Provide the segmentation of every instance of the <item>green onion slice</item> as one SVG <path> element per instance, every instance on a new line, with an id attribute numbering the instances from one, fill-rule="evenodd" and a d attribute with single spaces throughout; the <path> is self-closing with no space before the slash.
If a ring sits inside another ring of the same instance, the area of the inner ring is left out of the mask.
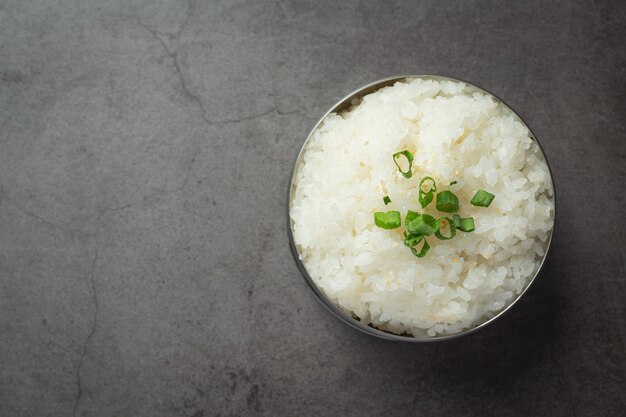
<path id="1" fill-rule="evenodd" d="M 435 236 L 441 240 L 449 240 L 455 237 L 456 233 L 456 227 L 454 223 L 450 218 L 446 217 L 441 218 L 437 220 L 439 226 L 437 230 L 435 232 Z M 441 232 L 441 226 L 447 225 L 445 224 L 449 225 L 450 231 L 450 235 L 448 236 L 444 236 Z"/>
<path id="2" fill-rule="evenodd" d="M 419 214 L 419 213 L 409 210 L 408 209 L 405 218 L 405 226 L 412 220 L 416 218 Z"/>
<path id="3" fill-rule="evenodd" d="M 438 192 L 437 197 L 436 206 L 438 210 L 444 212 L 449 213 L 453 213 L 458 212 L 459 208 L 459 201 L 456 195 L 450 191 L 443 191 L 439 193 Z"/>
<path id="4" fill-rule="evenodd" d="M 431 192 L 425 193 L 420 189 L 419 193 L 418 200 L 422 208 L 424 208 L 433 201 L 433 193 Z"/>
<path id="5" fill-rule="evenodd" d="M 376 225 L 384 229 L 394 229 L 400 227 L 401 223 L 401 219 L 400 212 L 396 211 L 390 211 L 386 212 L 374 212 L 374 220 Z"/>
<path id="6" fill-rule="evenodd" d="M 422 208 L 426 208 L 426 206 L 430 204 L 433 200 L 433 193 L 427 193 L 423 192 L 420 188 L 420 193 L 418 197 L 418 199 Z"/>
<path id="7" fill-rule="evenodd" d="M 426 214 L 418 214 L 409 221 L 405 223 L 407 231 L 411 234 L 419 234 L 425 236 L 431 235 L 437 230 L 438 226 L 437 220 L 433 216 Z"/>
<path id="8" fill-rule="evenodd" d="M 453 214 L 453 223 L 456 228 L 464 232 L 471 232 L 475 230 L 474 221 L 474 217 L 462 218 L 457 214 Z"/>
<path id="9" fill-rule="evenodd" d="M 470 202 L 470 204 L 481 207 L 489 207 L 489 206 L 495 197 L 495 195 L 488 192 L 484 190 L 480 189 L 476 193 Z"/>
<path id="10" fill-rule="evenodd" d="M 427 176 L 422 179 L 419 185 L 419 194 L 418 199 L 420 204 L 423 209 L 432 202 L 434 193 L 437 189 L 436 184 L 433 178 Z M 428 191 L 425 191 L 423 187 L 424 185 L 428 186 Z M 433 184 L 428 184 L 427 181 L 432 183 Z"/>
<path id="11" fill-rule="evenodd" d="M 458 226 L 458 229 L 464 232 L 471 232 L 475 230 L 474 219 L 473 217 L 469 217 L 467 218 L 462 218 L 460 221 L 460 226 Z"/>
<path id="12" fill-rule="evenodd" d="M 461 224 L 461 219 L 459 215 L 455 213 L 452 218 L 453 219 L 453 223 L 457 229 L 458 228 L 459 228 Z"/>
<path id="13" fill-rule="evenodd" d="M 404 150 L 393 154 L 393 159 L 395 164 L 398 168 L 402 175 L 406 178 L 411 178 L 412 176 L 412 165 L 414 157 L 413 156 L 408 150 Z M 408 162 L 408 169 L 404 172 L 398 163 L 397 158 L 398 158 L 402 155 L 405 156 Z"/>
<path id="14" fill-rule="evenodd" d="M 404 241 L 404 245 L 410 247 L 414 246 L 421 241 L 424 237 L 423 235 L 416 233 L 410 233 L 404 232 L 404 236 L 405 240 Z"/>
<path id="15" fill-rule="evenodd" d="M 436 184 L 433 178 L 428 176 L 423 178 L 420 182 L 419 186 L 421 191 L 425 193 L 436 192 L 437 190 Z M 423 190 L 423 185 L 424 185 L 428 186 L 428 190 Z M 429 181 L 433 184 L 428 184 L 425 182 Z"/>
<path id="16" fill-rule="evenodd" d="M 411 250 L 414 255 L 419 258 L 423 258 L 427 253 L 429 251 L 430 247 L 426 239 L 423 239 L 423 244 L 421 250 L 420 249 L 419 253 L 415 247 L 410 247 Z"/>
<path id="17" fill-rule="evenodd" d="M 391 198 L 390 200 L 389 196 L 385 196 L 383 199 L 384 204 L 387 205 L 391 202 Z"/>

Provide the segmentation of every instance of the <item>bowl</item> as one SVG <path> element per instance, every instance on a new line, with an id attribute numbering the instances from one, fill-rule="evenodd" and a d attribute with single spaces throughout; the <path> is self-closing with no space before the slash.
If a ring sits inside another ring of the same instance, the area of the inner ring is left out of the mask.
<path id="1" fill-rule="evenodd" d="M 519 115 L 519 114 L 494 94 L 466 81 L 444 76 L 430 75 L 405 75 L 386 78 L 368 84 L 357 89 L 340 100 L 325 113 L 310 131 L 299 153 L 291 172 L 291 178 L 288 195 L 287 214 L 289 240 L 293 256 L 304 278 L 319 300 L 334 316 L 349 326 L 368 335 L 397 342 L 414 343 L 425 343 L 449 340 L 474 333 L 486 327 L 501 317 L 515 305 L 528 290 L 540 273 L 550 250 L 556 219 L 556 193 L 551 169 L 544 151 L 533 132 Z M 354 101 L 381 88 L 392 85 L 408 78 L 414 78 L 429 79 L 437 81 L 447 81 L 462 82 L 475 91 L 488 94 L 511 111 L 529 130 L 531 137 L 537 144 L 548 168 L 553 195 L 554 209 L 553 227 L 548 237 L 544 254 L 536 271 L 517 297 L 507 306 L 489 319 L 475 326 L 453 334 L 439 335 L 430 337 L 418 337 L 408 334 L 397 334 L 379 329 L 360 321 L 358 318 L 347 312 L 330 300 L 316 284 L 309 274 L 300 258 L 300 255 L 293 236 L 293 223 L 289 214 L 294 193 L 296 186 L 294 182 L 297 168 L 302 161 L 304 150 L 313 133 L 330 113 L 339 113 L 350 108 Z"/>

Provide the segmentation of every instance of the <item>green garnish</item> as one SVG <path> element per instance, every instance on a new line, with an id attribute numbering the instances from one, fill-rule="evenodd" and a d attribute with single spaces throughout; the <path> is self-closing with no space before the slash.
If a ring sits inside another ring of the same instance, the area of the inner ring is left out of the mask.
<path id="1" fill-rule="evenodd" d="M 457 225 L 457 220 L 455 218 L 454 224 L 456 228 L 463 232 L 469 233 L 474 231 L 474 218 L 472 217 L 468 217 L 464 218 L 460 218 L 458 219 L 458 223 Z"/>
<path id="2" fill-rule="evenodd" d="M 407 213 L 405 217 L 405 225 L 406 227 L 407 223 L 416 218 L 419 214 L 419 213 L 409 210 L 407 210 Z"/>
<path id="3" fill-rule="evenodd" d="M 430 247 L 423 235 L 413 234 L 408 234 L 404 231 L 405 242 L 404 240 L 404 245 L 410 248 L 414 255 L 420 258 L 424 257 L 427 253 Z M 418 252 L 415 246 L 421 242 L 423 241 L 422 249 Z"/>
<path id="4" fill-rule="evenodd" d="M 443 217 L 437 220 L 438 226 L 439 226 L 435 232 L 435 236 L 440 239 L 443 240 L 449 240 L 455 237 L 456 233 L 456 227 L 454 223 L 454 221 L 447 217 Z M 442 235 L 441 231 L 442 226 L 446 226 L 444 225 L 449 225 L 450 230 L 450 234 L 451 235 L 447 236 Z"/>
<path id="5" fill-rule="evenodd" d="M 455 237 L 457 229 L 467 233 L 475 231 L 474 217 L 461 218 L 459 214 L 459 199 L 453 192 L 446 190 L 437 193 L 436 208 L 440 211 L 447 213 L 454 213 L 451 218 L 445 216 L 437 219 L 428 214 L 407 210 L 404 221 L 405 231 L 403 231 L 404 245 L 408 247 L 416 257 L 422 258 L 428 253 L 430 246 L 426 240 L 427 236 L 435 235 L 439 240 L 449 240 Z M 400 211 L 374 212 L 375 225 L 385 229 L 396 229 L 402 225 Z M 433 178 L 426 176 L 419 182 L 419 203 L 423 209 L 434 200 L 434 195 L 437 190 L 436 184 Z M 414 157 L 407 149 L 393 154 L 393 159 L 401 174 L 406 178 L 412 178 L 412 165 Z M 484 190 L 480 189 L 470 201 L 472 205 L 484 207 L 488 207 L 496 196 Z M 406 157 L 408 164 L 408 169 L 404 172 L 397 161 L 400 156 Z M 389 196 L 383 196 L 385 206 L 392 202 Z M 449 182 L 450 186 L 457 184 L 456 180 Z M 449 229 L 449 234 L 445 235 L 443 231 Z M 422 245 L 419 251 L 417 247 L 421 241 Z"/>
<path id="6" fill-rule="evenodd" d="M 375 224 L 379 227 L 386 229 L 394 229 L 400 227 L 401 223 L 401 219 L 400 212 L 396 211 L 390 211 L 386 212 L 375 212 L 374 215 Z"/>
<path id="7" fill-rule="evenodd" d="M 449 213 L 453 213 L 458 212 L 459 208 L 459 203 L 458 199 L 456 195 L 450 191 L 443 191 L 437 194 L 437 199 L 436 206 L 438 210 L 444 212 Z"/>
<path id="8" fill-rule="evenodd" d="M 415 234 L 406 234 L 406 231 L 404 235 L 405 237 L 404 244 L 409 247 L 415 246 L 418 243 L 424 238 L 423 235 Z"/>
<path id="9" fill-rule="evenodd" d="M 405 224 L 406 230 L 404 233 L 404 245 L 408 246 L 414 255 L 420 258 L 424 257 L 427 253 L 430 247 L 424 237 L 434 234 L 439 226 L 439 225 L 433 216 L 426 214 L 421 214 L 408 210 L 405 219 Z M 418 245 L 423 240 L 423 244 L 421 250 L 418 252 L 414 246 Z"/>
<path id="10" fill-rule="evenodd" d="M 484 190 L 480 189 L 476 193 L 470 202 L 470 204 L 481 207 L 489 207 L 489 206 L 495 197 L 495 195 L 488 192 Z"/>
<path id="11" fill-rule="evenodd" d="M 418 198 L 420 205 L 424 208 L 433 201 L 433 193 L 431 192 L 427 193 L 423 193 L 420 189 Z"/>
<path id="12" fill-rule="evenodd" d="M 459 227 L 461 223 L 461 219 L 459 215 L 455 213 L 453 216 L 453 223 L 457 229 Z"/>
<path id="13" fill-rule="evenodd" d="M 426 176 L 420 182 L 419 186 L 421 191 L 425 192 L 423 193 L 428 193 L 437 191 L 436 183 L 432 177 Z M 424 185 L 425 185 L 429 188 L 426 190 L 424 190 Z M 427 184 L 426 181 L 429 181 L 433 184 Z"/>
<path id="14" fill-rule="evenodd" d="M 423 244 L 421 249 L 420 252 L 417 252 L 417 248 L 411 247 L 410 248 L 412 252 L 416 257 L 421 258 L 425 256 L 429 250 L 430 246 L 426 240 L 427 239 L 423 239 Z"/>
<path id="15" fill-rule="evenodd" d="M 475 230 L 474 223 L 474 217 L 462 218 L 457 214 L 453 214 L 453 222 L 455 227 L 460 230 L 464 232 L 471 232 Z"/>
<path id="16" fill-rule="evenodd" d="M 393 154 L 393 159 L 395 164 L 398 168 L 402 175 L 406 178 L 411 178 L 412 176 L 412 163 L 414 158 L 412 154 L 408 150 L 404 150 Z M 409 165 L 407 170 L 405 171 L 404 172 L 398 163 L 397 160 L 401 155 L 405 156 L 407 160 Z"/>
<path id="17" fill-rule="evenodd" d="M 465 218 L 461 219 L 461 225 L 457 228 L 460 230 L 464 232 L 471 232 L 475 230 L 474 221 L 473 217 L 468 217 L 470 218 Z"/>
<path id="18" fill-rule="evenodd" d="M 437 220 L 433 216 L 426 214 L 418 214 L 409 221 L 405 221 L 405 225 L 409 235 L 414 234 L 418 234 L 423 236 L 427 236 L 433 234 L 437 230 L 438 226 Z"/>
<path id="19" fill-rule="evenodd" d="M 405 224 L 407 231 L 404 232 L 404 245 L 408 246 L 416 257 L 421 258 L 425 256 L 430 248 L 430 246 L 424 237 L 431 235 L 436 232 L 439 225 L 433 216 L 426 214 L 420 214 L 409 210 L 405 218 Z M 418 245 L 422 240 L 423 242 L 421 249 L 419 252 L 414 246 Z"/>
<path id="20" fill-rule="evenodd" d="M 418 198 L 420 205 L 424 208 L 433 201 L 433 193 L 437 190 L 436 184 L 433 178 L 427 176 L 422 179 L 419 185 L 419 194 Z M 424 191 L 423 185 L 429 186 L 428 191 Z M 432 182 L 432 185 L 426 184 L 426 180 Z"/>

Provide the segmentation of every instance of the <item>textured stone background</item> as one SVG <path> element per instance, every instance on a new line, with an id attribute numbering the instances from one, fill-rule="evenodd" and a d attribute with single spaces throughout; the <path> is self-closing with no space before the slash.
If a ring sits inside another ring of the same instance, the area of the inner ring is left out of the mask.
<path id="1" fill-rule="evenodd" d="M 626 306 L 624 231 L 626 76 L 626 10 L 619 1 L 326 1 L 256 1 L 0 0 L 0 416 L 8 416 L 427 416 L 619 416 L 626 406 Z M 396 73 L 438 73 L 470 80 L 500 95 L 523 115 L 541 140 L 553 167 L 559 200 L 556 240 L 544 273 L 526 297 L 503 320 L 470 337 L 436 345 L 409 346 L 371 339 L 348 328 L 322 309 L 300 275 L 288 249 L 285 220 L 287 175 L 309 128 L 334 101 L 364 83 Z"/>

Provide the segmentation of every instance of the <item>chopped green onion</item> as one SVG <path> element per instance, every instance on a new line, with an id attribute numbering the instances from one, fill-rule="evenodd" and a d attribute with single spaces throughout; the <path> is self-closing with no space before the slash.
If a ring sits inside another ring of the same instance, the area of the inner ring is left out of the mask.
<path id="1" fill-rule="evenodd" d="M 394 162 L 403 176 L 406 178 L 411 178 L 412 176 L 412 163 L 414 158 L 412 154 L 408 150 L 404 150 L 393 154 L 393 158 Z M 405 156 L 407 160 L 409 165 L 407 170 L 405 171 L 404 172 L 398 163 L 397 160 L 401 155 Z"/>
<path id="2" fill-rule="evenodd" d="M 474 223 L 474 217 L 462 218 L 457 214 L 453 214 L 453 223 L 456 228 L 464 232 L 471 232 L 475 230 Z"/>
<path id="3" fill-rule="evenodd" d="M 415 247 L 410 247 L 410 248 L 412 252 L 416 257 L 420 258 L 424 257 L 427 253 L 429 251 L 430 247 L 426 239 L 423 239 L 423 244 L 421 249 L 419 253 Z"/>
<path id="4" fill-rule="evenodd" d="M 407 213 L 405 217 L 405 225 L 415 218 L 419 215 L 419 213 L 409 210 L 407 210 Z"/>
<path id="5" fill-rule="evenodd" d="M 413 246 L 417 245 L 423 238 L 423 236 L 422 235 L 414 234 L 409 234 L 408 235 L 406 231 L 403 234 L 405 239 L 403 243 L 412 250 L 415 255 L 418 253 L 414 250 Z"/>
<path id="6" fill-rule="evenodd" d="M 391 202 L 391 199 L 387 196 L 386 195 L 383 199 L 384 204 L 387 205 Z"/>
<path id="7" fill-rule="evenodd" d="M 425 237 L 422 235 L 417 233 L 413 233 L 409 234 L 406 232 L 404 232 L 404 237 L 405 239 L 403 244 L 409 247 L 415 246 L 420 241 Z"/>
<path id="8" fill-rule="evenodd" d="M 459 215 L 455 213 L 453 216 L 453 222 L 455 226 L 455 227 L 459 228 L 459 227 L 461 223 L 461 219 Z"/>
<path id="9" fill-rule="evenodd" d="M 418 214 L 411 220 L 405 223 L 407 230 L 410 234 L 419 234 L 425 236 L 431 235 L 437 230 L 438 226 L 437 220 L 433 216 L 426 214 Z"/>
<path id="10" fill-rule="evenodd" d="M 488 192 L 484 190 L 480 189 L 476 193 L 470 202 L 470 204 L 481 207 L 489 207 L 489 206 L 495 197 L 495 195 Z"/>
<path id="11" fill-rule="evenodd" d="M 458 211 L 459 207 L 459 203 L 458 199 L 456 195 L 450 191 L 443 191 L 437 194 L 437 199 L 436 206 L 439 211 L 450 213 L 454 213 Z"/>
<path id="12" fill-rule="evenodd" d="M 428 193 L 437 191 L 436 183 L 432 177 L 427 176 L 423 178 L 420 182 L 419 186 L 421 191 L 425 192 L 423 193 Z M 427 182 L 425 181 L 431 181 L 432 185 L 426 184 L 427 186 L 429 185 L 429 189 L 428 190 L 424 190 L 422 186 Z"/>
<path id="13" fill-rule="evenodd" d="M 424 177 L 421 181 L 419 185 L 419 193 L 418 200 L 423 209 L 424 208 L 433 201 L 433 193 L 437 190 L 435 180 L 431 177 Z M 430 186 L 428 191 L 424 191 L 423 186 L 427 180 L 433 182 Z"/>
<path id="14" fill-rule="evenodd" d="M 475 230 L 474 221 L 473 217 L 469 217 L 467 218 L 463 218 L 460 220 L 460 224 L 458 227 L 458 229 L 464 232 L 471 232 Z"/>
<path id="15" fill-rule="evenodd" d="M 394 229 L 400 227 L 401 223 L 401 219 L 400 212 L 396 211 L 390 211 L 386 212 L 375 212 L 374 215 L 375 224 L 379 227 L 386 229 Z"/>
<path id="16" fill-rule="evenodd" d="M 423 193 L 421 189 L 420 189 L 419 193 L 418 200 L 422 208 L 424 208 L 433 201 L 433 193 L 431 192 L 427 193 Z"/>
<path id="17" fill-rule="evenodd" d="M 450 183 L 449 185 L 451 186 L 457 184 L 457 181 L 455 180 L 451 182 Z"/>
<path id="18" fill-rule="evenodd" d="M 433 193 L 431 192 L 425 193 L 420 189 L 419 193 L 418 200 L 422 208 L 424 208 L 433 201 Z"/>
<path id="19" fill-rule="evenodd" d="M 456 234 L 456 228 L 454 223 L 450 218 L 446 217 L 441 218 L 437 220 L 439 226 L 437 230 L 435 232 L 435 236 L 440 239 L 443 240 L 448 240 L 454 238 Z M 447 223 L 449 226 L 450 230 L 450 234 L 449 236 L 445 236 L 441 234 L 441 226 L 445 225 Z"/>

